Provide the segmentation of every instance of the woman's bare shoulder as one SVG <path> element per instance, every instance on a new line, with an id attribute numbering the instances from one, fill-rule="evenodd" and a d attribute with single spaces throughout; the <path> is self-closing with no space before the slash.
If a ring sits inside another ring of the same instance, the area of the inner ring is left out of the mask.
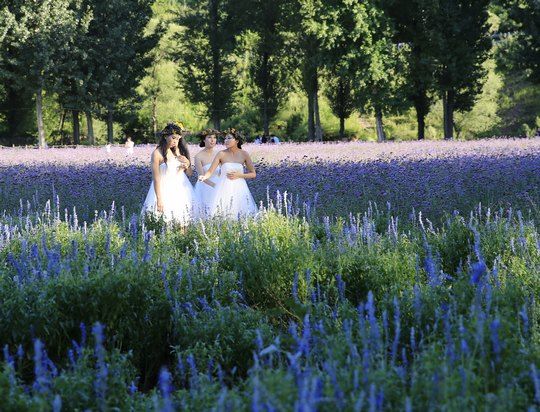
<path id="1" fill-rule="evenodd" d="M 159 148 L 155 148 L 157 149 L 154 149 L 151 155 L 151 160 L 154 161 L 159 161 L 163 160 L 163 156 Z"/>

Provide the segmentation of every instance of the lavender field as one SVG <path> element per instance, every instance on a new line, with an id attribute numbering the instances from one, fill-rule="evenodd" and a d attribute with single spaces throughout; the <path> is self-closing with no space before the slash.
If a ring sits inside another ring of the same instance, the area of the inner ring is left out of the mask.
<path id="1" fill-rule="evenodd" d="M 258 219 L 236 222 L 214 220 L 194 223 L 184 231 L 141 222 L 138 212 L 151 180 L 148 164 L 151 147 L 138 147 L 131 157 L 119 146 L 109 153 L 102 149 L 1 149 L 0 158 L 0 331 L 3 359 L 0 363 L 0 398 L 3 410 L 62 411 L 80 410 L 163 411 L 188 410 L 238 411 L 537 410 L 540 406 L 540 241 L 539 226 L 540 140 L 494 140 L 478 142 L 366 143 L 245 146 L 255 160 L 258 178 L 248 184 L 263 208 Z"/>
<path id="2" fill-rule="evenodd" d="M 519 207 L 525 211 L 537 208 L 540 197 L 540 139 L 518 139 L 459 142 L 415 142 L 379 144 L 375 143 L 252 145 L 245 146 L 255 160 L 258 176 L 250 185 L 256 200 L 267 204 L 268 196 L 275 198 L 277 191 L 288 193 L 300 208 L 304 202 L 318 209 L 319 215 L 343 215 L 364 211 L 371 201 L 386 209 L 388 203 L 396 213 L 407 217 L 414 210 L 423 212 L 425 216 L 436 218 L 454 210 L 467 212 L 480 203 L 494 207 Z M 114 200 L 118 210 L 123 206 L 127 214 L 138 213 L 151 181 L 149 159 L 153 146 L 136 147 L 134 155 L 127 155 L 124 147 L 113 147 L 110 153 L 101 148 L 55 149 L 45 150 L 4 149 L 0 151 L 0 209 L 12 212 L 20 208 L 20 199 L 42 206 L 47 199 L 55 200 L 58 194 L 62 208 L 70 210 L 75 206 L 80 217 L 87 219 L 93 216 L 95 210 L 108 210 Z M 192 157 L 199 147 L 191 146 Z"/>

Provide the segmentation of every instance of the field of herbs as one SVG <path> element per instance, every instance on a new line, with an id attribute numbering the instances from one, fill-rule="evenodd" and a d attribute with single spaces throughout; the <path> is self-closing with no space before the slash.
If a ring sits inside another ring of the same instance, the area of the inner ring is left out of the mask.
<path id="1" fill-rule="evenodd" d="M 540 140 L 493 140 L 480 142 L 427 142 L 419 143 L 247 146 L 255 161 L 258 177 L 249 184 L 262 209 L 256 219 L 245 221 L 199 221 L 183 230 L 140 220 L 139 210 L 151 180 L 148 164 L 151 147 L 138 147 L 131 157 L 122 148 L 102 149 L 0 149 L 0 290 L 0 389 L 1 411 L 134 410 L 296 411 L 463 410 L 537 410 L 540 406 L 540 233 Z"/>

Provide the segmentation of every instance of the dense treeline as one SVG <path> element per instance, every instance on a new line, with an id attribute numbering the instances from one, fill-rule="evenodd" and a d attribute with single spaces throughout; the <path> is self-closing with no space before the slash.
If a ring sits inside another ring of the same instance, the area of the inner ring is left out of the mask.
<path id="1" fill-rule="evenodd" d="M 152 141 L 161 121 L 160 105 L 177 104 L 171 111 L 194 129 L 209 123 L 216 129 L 232 123 L 248 131 L 269 134 L 272 126 L 292 136 L 295 128 L 305 127 L 304 140 L 322 140 L 326 134 L 320 112 L 323 105 L 339 120 L 339 138 L 346 137 L 345 121 L 355 113 L 374 119 L 377 139 L 386 140 L 385 118 L 415 112 L 417 139 L 425 138 L 426 118 L 437 104 L 442 104 L 441 130 L 445 139 L 453 139 L 461 127 L 455 116 L 472 111 L 492 71 L 491 56 L 495 55 L 498 72 L 509 78 L 518 78 L 536 89 L 540 81 L 539 6 L 536 0 L 450 0 L 278 0 L 270 2 L 259 0 L 154 1 L 150 0 L 47 0 L 40 2 L 0 0 L 0 139 L 6 144 L 33 143 L 97 143 L 94 124 L 104 128 L 98 134 L 113 142 L 119 135 L 114 126 L 140 140 Z M 276 118 L 292 102 L 291 96 L 301 96 L 300 108 L 283 122 Z M 537 114 L 528 112 L 523 121 L 531 131 Z M 64 134 L 70 115 L 72 127 L 68 137 Z"/>

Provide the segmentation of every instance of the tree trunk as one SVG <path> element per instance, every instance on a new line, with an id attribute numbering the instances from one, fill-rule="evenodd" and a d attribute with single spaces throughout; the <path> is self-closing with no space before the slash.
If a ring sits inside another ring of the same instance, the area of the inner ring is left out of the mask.
<path id="1" fill-rule="evenodd" d="M 112 144 L 114 142 L 113 125 L 113 112 L 110 108 L 108 111 L 107 122 L 107 130 L 108 142 Z"/>
<path id="2" fill-rule="evenodd" d="M 42 81 L 37 91 L 36 96 L 36 111 L 38 131 L 38 148 L 45 148 L 46 144 L 45 137 L 45 133 L 43 121 L 43 115 L 42 111 L 43 105 L 42 100 L 43 96 L 43 90 Z"/>
<path id="3" fill-rule="evenodd" d="M 314 140 L 315 134 L 314 112 L 313 107 L 314 109 L 314 103 L 312 90 L 308 90 L 308 135 L 307 137 L 309 141 L 310 141 Z"/>
<path id="4" fill-rule="evenodd" d="M 343 139 L 345 136 L 345 116 L 344 118 L 342 114 L 342 116 L 340 116 L 340 124 L 339 135 L 340 139 Z"/>
<path id="5" fill-rule="evenodd" d="M 443 96 L 444 123 L 444 139 L 449 140 L 453 139 L 454 111 L 454 96 L 453 92 L 449 91 L 444 93 Z"/>
<path id="6" fill-rule="evenodd" d="M 262 109 L 263 131 L 264 136 L 269 136 L 269 125 L 270 121 L 269 114 L 269 101 L 271 96 L 270 85 L 269 86 L 270 78 L 270 61 L 269 63 L 270 56 L 268 52 L 263 52 L 261 72 L 259 72 L 259 86 L 262 91 L 263 102 Z"/>
<path id="7" fill-rule="evenodd" d="M 61 143 L 64 144 L 64 126 L 67 113 L 67 110 L 63 109 L 60 118 L 59 131 L 61 138 Z"/>
<path id="8" fill-rule="evenodd" d="M 153 132 L 154 140 L 158 141 L 158 135 L 157 114 L 157 95 L 154 95 L 152 99 L 152 128 Z"/>
<path id="9" fill-rule="evenodd" d="M 90 111 L 86 111 L 87 127 L 88 140 L 90 145 L 95 145 L 95 139 L 93 127 L 93 121 L 92 116 Z"/>
<path id="10" fill-rule="evenodd" d="M 315 70 L 314 85 L 314 107 L 315 129 L 315 141 L 323 141 L 323 135 L 320 117 L 319 103 L 318 94 L 318 75 L 317 70 Z"/>
<path id="11" fill-rule="evenodd" d="M 377 136 L 378 142 L 382 142 L 386 141 L 386 136 L 384 131 L 383 122 L 383 117 L 382 112 L 380 109 L 376 109 L 376 126 Z"/>
<path id="12" fill-rule="evenodd" d="M 418 140 L 424 140 L 425 136 L 425 114 L 421 109 L 417 107 L 416 109 L 417 121 L 417 134 Z"/>
<path id="13" fill-rule="evenodd" d="M 214 128 L 214 129 L 219 130 L 221 129 L 221 120 L 218 115 L 217 117 L 214 116 L 213 120 L 212 120 Z"/>
<path id="14" fill-rule="evenodd" d="M 267 105 L 265 101 L 264 107 L 265 106 L 263 114 L 263 132 L 264 136 L 269 136 L 269 121 L 267 111 Z"/>
<path id="15" fill-rule="evenodd" d="M 321 141 L 323 140 L 323 136 L 320 118 L 319 104 L 318 97 L 318 93 L 317 89 L 314 93 L 313 102 L 314 100 L 314 107 L 315 129 L 315 141 Z"/>
<path id="16" fill-rule="evenodd" d="M 75 145 L 81 144 L 80 143 L 80 128 L 79 115 L 79 111 L 77 110 L 73 110 L 72 112 L 73 126 L 73 141 Z"/>

